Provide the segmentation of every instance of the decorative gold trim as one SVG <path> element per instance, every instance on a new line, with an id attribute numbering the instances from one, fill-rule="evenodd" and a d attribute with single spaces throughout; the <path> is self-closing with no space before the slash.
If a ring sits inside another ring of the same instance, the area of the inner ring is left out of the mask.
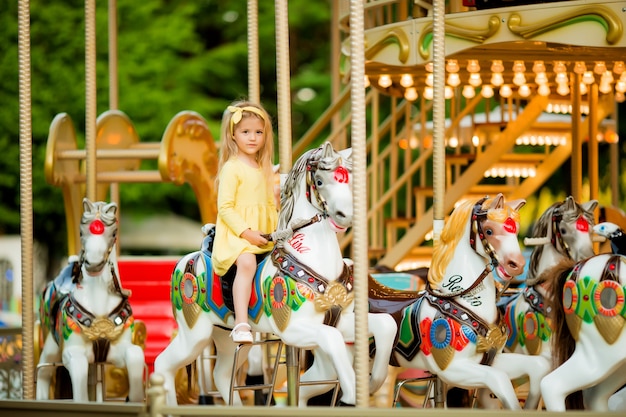
<path id="1" fill-rule="evenodd" d="M 484 43 L 488 39 L 494 36 L 499 30 L 501 25 L 501 21 L 499 17 L 495 15 L 489 18 L 487 24 L 486 28 L 479 29 L 466 27 L 457 26 L 446 22 L 445 29 L 446 36 L 450 36 L 480 44 Z M 425 60 L 429 60 L 430 56 L 430 46 L 431 42 L 427 40 L 433 31 L 433 26 L 431 22 L 430 24 L 425 25 L 418 40 L 419 52 L 420 56 Z"/>
<path id="2" fill-rule="evenodd" d="M 182 310 L 186 323 L 191 330 L 195 325 L 198 319 L 201 312 L 201 307 L 196 303 L 182 303 Z"/>
<path id="3" fill-rule="evenodd" d="M 541 352 L 542 345 L 543 341 L 538 337 L 536 337 L 532 339 L 526 339 L 526 347 L 530 355 L 539 355 Z"/>
<path id="4" fill-rule="evenodd" d="M 501 326 L 491 325 L 486 336 L 484 337 L 478 336 L 477 345 L 477 353 L 483 353 L 489 351 L 490 349 L 494 349 L 497 351 L 501 351 L 505 344 L 507 339 L 507 333 L 505 328 L 504 330 Z"/>
<path id="5" fill-rule="evenodd" d="M 96 318 L 90 326 L 84 326 L 78 322 L 82 330 L 89 340 L 94 341 L 100 339 L 107 339 L 113 342 L 118 339 L 124 330 L 124 324 L 117 326 L 108 318 Z"/>
<path id="6" fill-rule="evenodd" d="M 315 301 L 315 306 L 318 311 L 325 312 L 334 306 L 338 306 L 345 308 L 351 304 L 354 297 L 354 293 L 348 293 L 345 287 L 341 284 L 337 282 L 331 282 L 322 294 L 317 294 Z"/>
<path id="7" fill-rule="evenodd" d="M 445 370 L 453 358 L 454 356 L 454 349 L 451 345 L 447 345 L 445 348 L 441 349 L 433 347 L 431 350 L 432 355 L 435 361 L 441 370 Z"/>
<path id="8" fill-rule="evenodd" d="M 608 44 L 612 45 L 617 43 L 621 38 L 623 34 L 623 27 L 619 17 L 614 14 L 612 10 L 605 6 L 595 4 L 592 6 L 585 6 L 573 11 L 567 12 L 557 18 L 552 17 L 535 23 L 523 26 L 521 24 L 522 18 L 517 12 L 510 16 L 507 24 L 510 31 L 517 35 L 527 39 L 534 37 L 540 34 L 555 30 L 566 25 L 575 19 L 583 17 L 589 17 L 597 21 L 605 27 L 607 31 L 606 40 Z"/>
<path id="9" fill-rule="evenodd" d="M 600 315 L 595 315 L 594 320 L 596 327 L 603 338 L 611 346 L 619 337 L 621 333 L 624 328 L 625 320 L 622 316 L 615 316 L 611 317 Z"/>
<path id="10" fill-rule="evenodd" d="M 276 307 L 272 303 L 271 310 L 272 316 L 277 326 L 281 332 L 285 330 L 288 324 L 290 318 L 291 312 L 291 307 L 286 304 Z"/>
<path id="11" fill-rule="evenodd" d="M 400 49 L 398 58 L 401 63 L 405 64 L 408 60 L 410 51 L 409 38 L 403 30 L 399 29 L 393 29 L 387 33 L 370 47 L 367 49 L 367 38 L 366 41 L 365 60 L 370 60 L 383 50 L 389 43 L 397 43 Z"/>

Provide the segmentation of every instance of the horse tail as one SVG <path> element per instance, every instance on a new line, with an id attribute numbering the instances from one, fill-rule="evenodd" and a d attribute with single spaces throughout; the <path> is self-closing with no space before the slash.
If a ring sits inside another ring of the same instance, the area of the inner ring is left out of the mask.
<path id="1" fill-rule="evenodd" d="M 539 277 L 539 281 L 545 280 L 549 287 L 547 293 L 551 295 L 547 302 L 551 309 L 550 316 L 552 320 L 552 327 L 553 331 L 551 339 L 552 347 L 553 368 L 555 369 L 560 366 L 571 357 L 575 348 L 576 342 L 567 324 L 563 303 L 563 293 L 564 285 L 570 274 L 576 262 L 570 259 L 565 259 L 552 268 L 545 272 Z M 578 391 L 569 395 L 566 400 L 566 408 L 569 410 L 584 409 L 582 391 Z"/>
<path id="2" fill-rule="evenodd" d="M 54 392 L 54 399 L 73 399 L 71 376 L 70 378 L 69 371 L 63 366 L 57 366 L 55 375 Z"/>
<path id="3" fill-rule="evenodd" d="M 194 377 L 194 373 L 196 362 L 194 361 L 186 365 L 187 383 L 187 392 L 190 393 L 192 392 L 192 388 Z"/>

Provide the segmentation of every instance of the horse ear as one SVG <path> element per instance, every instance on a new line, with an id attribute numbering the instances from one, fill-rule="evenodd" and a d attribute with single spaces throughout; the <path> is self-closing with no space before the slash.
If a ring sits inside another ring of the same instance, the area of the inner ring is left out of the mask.
<path id="1" fill-rule="evenodd" d="M 86 212 L 92 212 L 94 208 L 94 205 L 86 196 L 83 200 L 83 211 Z"/>
<path id="2" fill-rule="evenodd" d="M 523 207 L 526 203 L 526 200 L 522 199 L 515 199 L 517 200 L 513 200 L 506 203 L 513 211 L 519 211 L 519 209 Z"/>
<path id="3" fill-rule="evenodd" d="M 591 200 L 588 202 L 584 203 L 581 205 L 582 207 L 586 212 L 593 213 L 598 205 L 598 201 L 596 200 Z"/>
<path id="4" fill-rule="evenodd" d="M 502 193 L 498 193 L 492 200 L 490 205 L 490 209 L 500 209 L 503 207 L 504 203 L 504 197 Z"/>
<path id="5" fill-rule="evenodd" d="M 111 203 L 106 204 L 102 209 L 103 212 L 109 214 L 113 216 L 115 216 L 115 215 L 117 211 L 117 205 L 115 202 L 111 202 Z"/>
<path id="6" fill-rule="evenodd" d="M 323 143 L 321 147 L 322 149 L 322 158 L 325 158 L 332 157 L 334 150 L 332 144 L 329 142 L 327 141 Z"/>
<path id="7" fill-rule="evenodd" d="M 576 209 L 576 203 L 573 196 L 569 195 L 566 199 L 564 205 L 566 211 L 572 211 Z"/>
<path id="8" fill-rule="evenodd" d="M 346 148 L 346 149 L 338 151 L 338 152 L 344 160 L 349 161 L 351 160 L 353 152 L 352 153 L 352 148 Z"/>

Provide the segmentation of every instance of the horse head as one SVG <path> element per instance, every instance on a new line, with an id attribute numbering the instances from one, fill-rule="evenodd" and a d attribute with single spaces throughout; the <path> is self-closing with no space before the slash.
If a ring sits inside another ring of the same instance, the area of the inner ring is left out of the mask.
<path id="1" fill-rule="evenodd" d="M 477 201 L 467 200 L 456 207 L 442 231 L 440 242 L 433 251 L 433 260 L 428 279 L 431 285 L 436 286 L 442 281 L 449 265 L 455 256 L 462 260 L 465 265 L 455 267 L 457 271 L 462 271 L 467 275 L 469 266 L 468 261 L 472 259 L 484 266 L 484 270 L 477 281 L 482 280 L 492 268 L 503 280 L 508 280 L 522 273 L 525 263 L 517 238 L 519 227 L 519 215 L 518 210 L 525 204 L 525 200 L 516 200 L 506 203 L 501 193 L 492 199 L 484 198 Z M 465 232 L 459 234 L 460 229 Z"/>
<path id="2" fill-rule="evenodd" d="M 80 223 L 80 237 L 82 249 L 80 259 L 80 261 L 88 274 L 95 275 L 101 272 L 107 263 L 111 252 L 116 241 L 118 226 L 116 214 L 117 214 L 117 203 L 93 202 L 86 198 L 83 201 L 83 207 L 84 211 Z"/>
<path id="3" fill-rule="evenodd" d="M 532 231 L 532 237 L 524 240 L 526 246 L 535 246 L 531 255 L 530 266 L 528 273 L 527 284 L 532 285 L 536 284 L 541 272 L 548 267 L 552 266 L 562 260 L 567 259 L 578 261 L 585 259 L 594 255 L 592 230 L 595 223 L 593 212 L 598 204 L 597 199 L 581 204 L 577 203 L 572 196 L 568 196 L 564 201 L 555 203 L 544 212 L 535 224 Z"/>
<path id="4" fill-rule="evenodd" d="M 328 141 L 319 147 L 304 153 L 296 162 L 285 180 L 281 195 L 281 211 L 278 228 L 283 229 L 289 225 L 296 204 L 305 201 L 309 208 L 308 213 L 320 215 L 327 220 L 334 232 L 342 232 L 352 225 L 353 218 L 351 150 L 336 152 Z"/>

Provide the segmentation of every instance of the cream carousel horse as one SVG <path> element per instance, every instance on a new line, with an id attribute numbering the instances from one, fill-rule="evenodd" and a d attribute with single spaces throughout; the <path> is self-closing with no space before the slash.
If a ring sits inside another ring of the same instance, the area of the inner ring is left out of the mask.
<path id="1" fill-rule="evenodd" d="M 585 408 L 596 411 L 609 411 L 609 397 L 626 384 L 626 306 L 625 302 L 626 280 L 626 257 L 616 254 L 600 254 L 576 263 L 565 261 L 546 272 L 551 288 L 550 304 L 553 310 L 553 324 L 552 349 L 556 368 L 541 381 L 542 398 L 548 411 L 563 411 L 567 408 Z M 584 402 L 581 402 L 581 389 Z"/>
<path id="2" fill-rule="evenodd" d="M 115 245 L 118 227 L 117 218 L 117 207 L 116 203 L 94 202 L 84 198 L 83 203 L 84 210 L 80 225 L 80 237 L 82 249 L 78 260 L 69 264 L 58 277 L 47 285 L 42 295 L 40 306 L 40 317 L 45 340 L 39 361 L 40 365 L 61 362 L 68 371 L 71 379 L 73 400 L 78 401 L 88 401 L 88 365 L 98 362 L 106 362 L 120 368 L 126 368 L 129 380 L 129 401 L 142 402 L 144 398 L 144 372 L 145 362 L 143 350 L 132 342 L 133 316 L 127 292 L 122 289 L 115 259 Z M 37 373 L 37 399 L 48 399 L 52 375 L 55 368 L 49 366 L 39 366 Z"/>
<path id="3" fill-rule="evenodd" d="M 346 344 L 352 335 L 347 332 L 343 335 L 336 325 L 341 316 L 353 313 L 353 279 L 351 268 L 343 258 L 336 234 L 351 226 L 353 215 L 351 173 L 351 163 L 347 153 L 336 152 L 328 142 L 317 148 L 306 152 L 295 163 L 285 182 L 281 195 L 281 208 L 277 232 L 271 235 L 276 244 L 270 255 L 260 257 L 249 306 L 249 321 L 253 331 L 273 334 L 279 337 L 285 344 L 318 352 L 320 366 L 331 367 L 336 371 L 342 390 L 342 402 L 355 405 L 356 396 L 355 375 Z M 213 332 L 214 327 L 231 328 L 234 322 L 231 288 L 234 272 L 221 278 L 212 272 L 210 251 L 211 243 L 202 250 L 184 256 L 177 264 L 173 273 L 171 294 L 174 315 L 178 325 L 178 332 L 169 345 L 155 360 L 155 372 L 164 376 L 168 404 L 176 404 L 174 376 L 178 369 L 193 362 L 210 342 L 215 342 L 217 355 L 213 375 L 215 385 L 226 403 L 242 404 L 237 391 L 231 401 L 229 392 L 236 344 L 219 336 L 222 332 Z M 369 329 L 384 351 L 391 352 L 394 329 L 380 323 L 395 325 L 389 316 L 382 314 L 370 314 Z M 380 360 L 378 368 L 386 367 L 386 361 Z M 384 379 L 371 385 L 382 384 Z"/>
<path id="4" fill-rule="evenodd" d="M 390 302 L 396 303 L 394 316 L 399 318 L 399 334 L 392 358 L 392 364 L 406 368 L 427 370 L 449 385 L 468 389 L 489 388 L 507 409 L 521 409 L 511 380 L 527 375 L 531 383 L 529 395 L 524 407 L 536 408 L 540 397 L 539 382 L 550 369 L 543 360 L 527 355 L 502 352 L 506 338 L 506 331 L 496 306 L 496 288 L 493 274 L 497 274 L 503 279 L 508 280 L 522 272 L 525 262 L 517 238 L 519 227 L 519 208 L 525 203 L 522 199 L 506 203 L 501 193 L 491 200 L 465 201 L 454 210 L 441 233 L 441 241 L 434 251 L 428 278 L 428 287 L 418 298 L 409 299 L 379 286 L 370 288 L 370 310 L 393 312 L 383 304 Z"/>

